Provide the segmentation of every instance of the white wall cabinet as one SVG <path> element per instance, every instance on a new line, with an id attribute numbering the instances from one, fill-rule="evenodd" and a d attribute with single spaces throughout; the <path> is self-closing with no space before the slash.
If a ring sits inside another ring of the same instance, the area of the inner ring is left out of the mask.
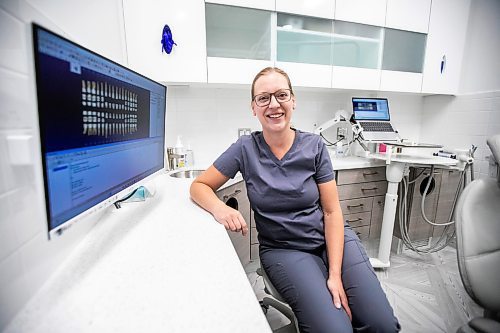
<path id="1" fill-rule="evenodd" d="M 381 27 L 385 25 L 386 9 L 386 0 L 336 0 L 335 17 L 336 20 L 359 23 L 372 25 Z"/>
<path id="2" fill-rule="evenodd" d="M 155 80 L 165 82 L 207 82 L 206 53 L 205 26 L 205 4 L 203 0 L 195 0 L 182 2 L 170 0 L 165 1 L 145 0 L 141 1 L 131 0 L 124 0 L 123 5 L 129 67 Z M 173 35 L 173 39 L 177 44 L 169 55 L 162 51 L 161 41 L 163 28 L 166 23 L 170 26 Z"/>
<path id="3" fill-rule="evenodd" d="M 428 27 L 431 4 L 431 0 L 387 0 L 386 17 L 385 26 L 396 29 L 426 33 L 428 32 Z"/>
<path id="4" fill-rule="evenodd" d="M 422 92 L 427 93 L 450 94 L 457 94 L 462 65 L 462 61 L 466 37 L 470 0 L 433 0 L 431 10 L 424 68 L 423 75 Z"/>
<path id="5" fill-rule="evenodd" d="M 310 0 L 306 1 L 300 0 L 276 0 L 276 11 L 279 12 L 295 14 L 313 17 L 332 19 L 335 17 L 335 0 Z"/>
<path id="6" fill-rule="evenodd" d="M 209 3 L 227 5 L 259 9 L 271 11 L 275 11 L 275 0 L 207 0 L 204 2 Z"/>
<path id="7" fill-rule="evenodd" d="M 421 93 L 457 93 L 470 0 L 329 0 L 320 0 L 308 2 L 279 0 L 267 2 L 267 8 L 261 1 L 229 0 L 207 0 L 205 6 L 208 76 L 207 83 L 226 83 L 249 84 L 256 72 L 264 67 L 275 65 L 288 71 L 296 86 L 329 88 L 374 90 Z"/>

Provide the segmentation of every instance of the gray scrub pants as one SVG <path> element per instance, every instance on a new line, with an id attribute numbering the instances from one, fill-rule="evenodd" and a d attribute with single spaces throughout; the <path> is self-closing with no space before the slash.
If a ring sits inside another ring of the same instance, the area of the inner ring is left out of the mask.
<path id="1" fill-rule="evenodd" d="M 301 333 L 312 332 L 396 332 L 400 331 L 400 326 L 384 293 L 359 239 L 349 226 L 345 226 L 344 249 L 342 267 L 342 281 L 352 315 L 352 323 L 343 308 L 338 309 L 334 306 L 332 296 L 327 287 L 328 269 L 328 261 L 325 247 L 312 251 L 306 251 L 272 248 L 261 246 L 260 251 L 260 258 L 262 266 L 278 291 L 292 308 L 298 320 Z"/>

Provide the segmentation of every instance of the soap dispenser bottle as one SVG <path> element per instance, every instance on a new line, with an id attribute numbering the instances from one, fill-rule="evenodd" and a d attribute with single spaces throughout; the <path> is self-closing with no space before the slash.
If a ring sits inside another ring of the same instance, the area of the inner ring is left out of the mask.
<path id="1" fill-rule="evenodd" d="M 185 154 L 183 145 L 181 140 L 181 136 L 177 136 L 177 140 L 176 144 L 174 148 L 174 153 L 179 156 L 177 156 L 177 167 L 180 168 L 185 167 Z"/>

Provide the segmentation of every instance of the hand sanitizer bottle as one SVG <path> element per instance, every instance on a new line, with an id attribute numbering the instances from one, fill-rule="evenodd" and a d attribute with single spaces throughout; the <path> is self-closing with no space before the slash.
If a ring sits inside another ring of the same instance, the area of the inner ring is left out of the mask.
<path id="1" fill-rule="evenodd" d="M 174 148 L 174 152 L 177 156 L 178 154 L 177 161 L 177 167 L 180 168 L 185 167 L 185 155 L 184 148 L 181 141 L 181 137 L 179 136 L 177 136 L 177 140 L 176 145 Z"/>

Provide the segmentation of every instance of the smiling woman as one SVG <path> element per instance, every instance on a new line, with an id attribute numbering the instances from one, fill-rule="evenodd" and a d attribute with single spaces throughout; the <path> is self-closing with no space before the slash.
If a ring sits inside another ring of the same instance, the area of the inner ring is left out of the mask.
<path id="1" fill-rule="evenodd" d="M 292 308 L 298 320 L 300 332 L 318 332 L 323 331 L 350 332 L 354 329 L 363 329 L 367 332 L 397 332 L 400 326 L 376 277 L 360 240 L 348 225 L 344 225 L 333 169 L 327 149 L 320 136 L 291 128 L 290 124 L 296 104 L 295 95 L 288 75 L 279 68 L 269 67 L 259 72 L 252 83 L 251 98 L 251 110 L 261 124 L 263 130 L 241 137 L 220 156 L 209 169 L 196 178 L 191 187 L 191 197 L 229 230 L 245 234 L 248 230 L 247 223 L 238 211 L 226 205 L 215 196 L 215 191 L 240 171 L 245 181 L 257 228 L 261 266 L 282 297 Z"/>

